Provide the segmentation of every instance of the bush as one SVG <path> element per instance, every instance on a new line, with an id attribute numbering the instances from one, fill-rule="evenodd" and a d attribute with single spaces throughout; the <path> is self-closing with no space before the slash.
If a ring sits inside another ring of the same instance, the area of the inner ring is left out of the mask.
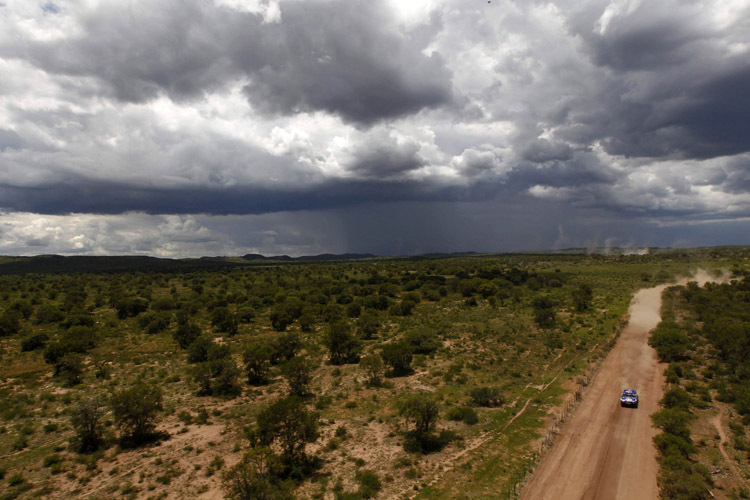
<path id="1" fill-rule="evenodd" d="M 378 475 L 378 474 L 373 471 L 360 469 L 356 473 L 355 477 L 360 486 L 359 491 L 360 496 L 365 499 L 374 498 L 377 496 L 377 492 L 382 488 L 382 484 Z"/>
<path id="2" fill-rule="evenodd" d="M 49 364 L 57 365 L 61 358 L 70 353 L 85 354 L 97 344 L 97 336 L 94 331 L 88 328 L 80 326 L 76 326 L 71 328 L 63 334 L 61 338 L 57 341 L 47 345 L 44 352 L 44 359 Z M 56 369 L 56 375 L 59 370 Z"/>
<path id="3" fill-rule="evenodd" d="M 453 421 L 460 421 L 465 423 L 468 425 L 475 425 L 478 421 L 478 417 L 477 413 L 473 408 L 466 406 L 461 406 L 459 407 L 453 407 L 449 409 L 446 415 L 447 419 Z"/>
<path id="4" fill-rule="evenodd" d="M 161 332 L 169 328 L 171 321 L 171 314 L 164 312 L 159 312 L 145 315 L 138 318 L 138 325 L 142 328 L 149 334 L 153 334 Z"/>
<path id="5" fill-rule="evenodd" d="M 192 323 L 186 323 L 184 324 L 180 324 L 173 334 L 173 338 L 181 348 L 186 349 L 201 335 L 201 328 Z"/>
<path id="6" fill-rule="evenodd" d="M 474 405 L 484 407 L 494 407 L 502 405 L 504 401 L 503 400 L 499 393 L 499 389 L 492 387 L 477 387 L 470 390 L 470 397 Z"/>
<path id="7" fill-rule="evenodd" d="M 73 327 L 87 327 L 92 328 L 95 323 L 94 317 L 89 314 L 70 314 L 61 324 L 62 327 L 66 329 Z"/>
<path id="8" fill-rule="evenodd" d="M 435 332 L 429 329 L 423 327 L 409 332 L 404 336 L 404 340 L 410 345 L 414 354 L 428 354 L 435 351 L 442 346 L 442 343 Z"/>
<path id="9" fill-rule="evenodd" d="M 32 351 L 43 348 L 47 343 L 49 339 L 48 335 L 44 333 L 38 333 L 27 336 L 23 339 L 21 343 L 21 350 L 24 352 Z"/>
<path id="10" fill-rule="evenodd" d="M 46 324 L 58 322 L 62 321 L 65 317 L 63 312 L 57 307 L 50 304 L 41 304 L 37 309 L 35 316 L 34 323 L 37 324 Z"/>
<path id="11" fill-rule="evenodd" d="M 15 310 L 9 310 L 0 315 L 0 337 L 9 336 L 18 333 L 20 326 L 21 313 Z"/>
<path id="12" fill-rule="evenodd" d="M 141 297 L 127 297 L 117 301 L 114 306 L 117 312 L 117 317 L 120 319 L 125 319 L 129 317 L 133 317 L 147 310 L 149 304 L 147 300 Z"/>

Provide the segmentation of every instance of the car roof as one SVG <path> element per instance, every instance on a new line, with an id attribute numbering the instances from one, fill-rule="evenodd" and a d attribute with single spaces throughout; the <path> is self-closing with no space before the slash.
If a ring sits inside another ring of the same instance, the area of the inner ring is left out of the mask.
<path id="1" fill-rule="evenodd" d="M 636 390 L 632 389 L 624 389 L 623 392 L 623 394 L 636 394 Z"/>

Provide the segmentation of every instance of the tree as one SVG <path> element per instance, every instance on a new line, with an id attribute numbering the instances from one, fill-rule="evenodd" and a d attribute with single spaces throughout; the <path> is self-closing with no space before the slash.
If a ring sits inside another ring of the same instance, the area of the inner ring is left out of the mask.
<path id="1" fill-rule="evenodd" d="M 367 384 L 374 387 L 380 386 L 382 382 L 381 378 L 382 378 L 385 368 L 383 360 L 381 356 L 377 354 L 372 354 L 365 356 L 361 359 L 359 364 L 360 368 L 367 374 L 368 378 Z"/>
<path id="2" fill-rule="evenodd" d="M 81 355 L 73 352 L 69 352 L 59 358 L 55 364 L 55 371 L 56 375 L 62 376 L 68 385 L 75 385 L 81 383 L 83 372 L 83 359 Z"/>
<path id="3" fill-rule="evenodd" d="M 206 337 L 201 335 L 192 342 L 188 347 L 188 363 L 196 363 L 203 362 L 208 360 L 208 353 L 209 349 L 214 343 Z"/>
<path id="4" fill-rule="evenodd" d="M 360 316 L 357 322 L 357 329 L 360 336 L 364 339 L 368 340 L 373 338 L 376 334 L 380 325 L 378 315 L 376 312 L 370 309 L 366 309 Z"/>
<path id="5" fill-rule="evenodd" d="M 314 442 L 318 437 L 318 414 L 307 410 L 302 399 L 296 396 L 290 396 L 279 400 L 260 411 L 257 417 L 257 428 L 254 436 L 260 444 L 268 446 L 274 443 L 278 443 L 282 450 L 282 457 L 287 464 L 294 465 L 303 464 L 307 459 L 305 452 L 306 443 Z"/>
<path id="6" fill-rule="evenodd" d="M 255 340 L 248 344 L 245 349 L 243 357 L 248 383 L 251 385 L 263 385 L 268 383 L 268 372 L 270 368 L 270 361 L 272 354 L 272 349 L 268 342 L 261 340 Z"/>
<path id="7" fill-rule="evenodd" d="M 578 312 L 582 312 L 589 308 L 591 301 L 593 297 L 593 292 L 591 287 L 587 284 L 581 284 L 571 292 L 572 297 L 575 308 Z"/>
<path id="8" fill-rule="evenodd" d="M 270 320 L 273 328 L 277 331 L 285 331 L 288 326 L 294 321 L 294 317 L 283 307 L 276 307 L 270 314 Z"/>
<path id="9" fill-rule="evenodd" d="M 335 365 L 340 365 L 348 363 L 357 363 L 361 349 L 361 342 L 350 333 L 349 325 L 344 321 L 337 321 L 332 323 L 325 341 L 330 353 L 330 362 Z"/>
<path id="10" fill-rule="evenodd" d="M 690 341 L 688 337 L 677 324 L 667 321 L 661 321 L 651 335 L 648 342 L 657 352 L 659 359 L 663 362 L 671 362 L 683 360 L 688 358 L 691 345 Z"/>
<path id="11" fill-rule="evenodd" d="M 83 453 L 96 451 L 102 445 L 102 436 L 103 430 L 102 419 L 104 407 L 104 402 L 100 399 L 96 397 L 81 400 L 71 411 L 71 422 L 76 435 L 79 451 Z"/>
<path id="12" fill-rule="evenodd" d="M 289 385 L 291 395 L 304 396 L 309 393 L 309 387 L 312 381 L 313 365 L 308 359 L 301 357 L 294 357 L 281 366 L 281 373 L 287 381 Z"/>
<path id="13" fill-rule="evenodd" d="M 214 327 L 220 332 L 227 333 L 230 335 L 234 335 L 238 333 L 238 323 L 237 316 L 229 311 L 227 307 L 218 307 L 213 310 L 211 322 Z"/>
<path id="14" fill-rule="evenodd" d="M 223 473 L 223 484 L 226 495 L 230 500 L 291 500 L 295 498 L 286 485 L 280 481 L 280 476 L 283 472 L 283 464 L 268 446 L 257 446 L 247 452 L 238 464 Z"/>
<path id="15" fill-rule="evenodd" d="M 383 347 L 380 354 L 385 362 L 392 368 L 390 376 L 402 376 L 410 374 L 412 371 L 411 364 L 413 356 L 411 346 L 404 340 L 399 341 L 386 344 Z"/>
<path id="16" fill-rule="evenodd" d="M 130 386 L 115 392 L 110 399 L 110 405 L 112 409 L 115 423 L 122 432 L 121 438 L 131 442 L 136 445 L 143 443 L 153 438 L 159 413 L 163 410 L 162 401 L 163 396 L 161 390 L 158 386 L 146 383 L 141 379 Z"/>
<path id="17" fill-rule="evenodd" d="M 534 310 L 534 320 L 541 328 L 550 328 L 554 326 L 556 315 L 556 313 L 554 309 L 555 303 L 551 298 L 544 296 L 533 299 L 532 306 Z"/>
<path id="18" fill-rule="evenodd" d="M 291 360 L 300 350 L 302 346 L 300 337 L 297 333 L 289 332 L 278 336 L 270 343 L 273 351 L 271 358 L 272 365 L 281 362 Z"/>
<path id="19" fill-rule="evenodd" d="M 437 402 L 430 396 L 426 394 L 413 394 L 404 398 L 398 402 L 398 408 L 399 414 L 414 424 L 416 433 L 420 435 L 427 435 L 435 424 L 439 415 L 439 408 Z"/>

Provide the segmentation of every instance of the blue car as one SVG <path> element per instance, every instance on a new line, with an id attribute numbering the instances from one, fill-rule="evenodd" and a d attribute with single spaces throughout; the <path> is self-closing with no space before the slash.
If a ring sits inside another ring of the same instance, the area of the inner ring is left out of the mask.
<path id="1" fill-rule="evenodd" d="M 639 400 L 636 390 L 632 389 L 625 389 L 620 399 L 621 405 L 623 407 L 629 407 L 638 408 Z"/>

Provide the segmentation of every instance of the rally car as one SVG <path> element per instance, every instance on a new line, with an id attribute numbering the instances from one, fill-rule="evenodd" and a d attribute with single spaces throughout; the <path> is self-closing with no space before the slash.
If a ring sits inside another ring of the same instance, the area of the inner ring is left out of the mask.
<path id="1" fill-rule="evenodd" d="M 629 407 L 638 408 L 639 401 L 638 396 L 636 390 L 632 389 L 625 389 L 620 399 L 621 407 Z"/>

